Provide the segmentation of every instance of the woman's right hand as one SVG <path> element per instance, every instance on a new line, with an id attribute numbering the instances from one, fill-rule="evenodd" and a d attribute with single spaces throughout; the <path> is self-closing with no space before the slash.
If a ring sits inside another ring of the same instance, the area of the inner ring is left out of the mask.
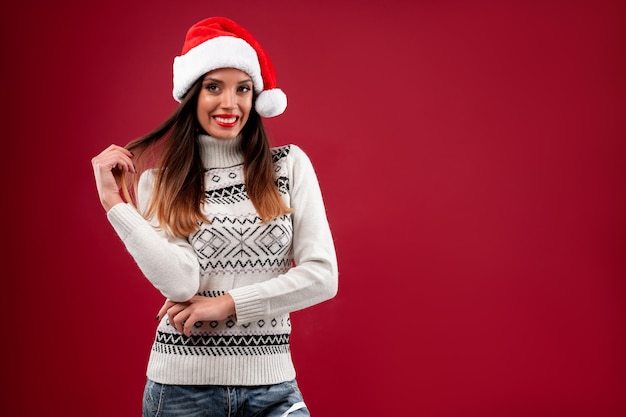
<path id="1" fill-rule="evenodd" d="M 114 205 L 124 201 L 120 195 L 119 191 L 122 185 L 122 172 L 137 173 L 132 160 L 133 154 L 124 148 L 115 144 L 111 145 L 91 160 L 94 172 L 97 190 L 99 195 L 102 206 L 108 212 Z"/>

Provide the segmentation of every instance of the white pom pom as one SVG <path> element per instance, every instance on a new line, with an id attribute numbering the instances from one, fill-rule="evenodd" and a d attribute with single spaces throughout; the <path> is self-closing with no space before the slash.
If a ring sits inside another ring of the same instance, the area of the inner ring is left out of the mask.
<path id="1" fill-rule="evenodd" d="M 281 89 L 276 88 L 274 89 L 262 91 L 257 98 L 255 108 L 258 114 L 263 117 L 272 117 L 277 116 L 283 113 L 287 106 L 287 98 L 285 94 Z"/>

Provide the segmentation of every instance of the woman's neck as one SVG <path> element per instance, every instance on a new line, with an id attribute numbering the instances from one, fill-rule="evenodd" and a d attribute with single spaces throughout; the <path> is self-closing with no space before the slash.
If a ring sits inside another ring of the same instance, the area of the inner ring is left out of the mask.
<path id="1" fill-rule="evenodd" d="M 218 139 L 202 133 L 199 137 L 201 158 L 206 169 L 215 168 L 227 167 L 239 164 L 243 162 L 243 155 L 240 147 L 241 141 L 241 135 L 234 139 Z"/>

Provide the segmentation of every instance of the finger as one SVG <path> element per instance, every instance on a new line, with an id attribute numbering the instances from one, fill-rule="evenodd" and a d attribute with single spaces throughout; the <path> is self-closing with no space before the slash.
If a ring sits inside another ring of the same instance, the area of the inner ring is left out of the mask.
<path id="1" fill-rule="evenodd" d="M 103 171 L 122 170 L 126 170 L 135 174 L 136 170 L 132 161 L 133 155 L 131 152 L 126 149 L 116 145 L 111 145 L 91 160 L 95 170 Z"/>
<path id="2" fill-rule="evenodd" d="M 188 318 L 184 324 L 182 333 L 186 335 L 187 337 L 191 337 L 191 331 L 195 328 L 199 328 L 203 325 L 203 321 L 193 321 L 192 319 Z"/>
<path id="3" fill-rule="evenodd" d="M 174 303 L 173 305 L 166 309 L 166 313 L 171 324 L 172 323 L 173 323 L 175 317 L 178 313 L 184 309 L 184 306 L 183 306 L 178 303 Z"/>
<path id="4" fill-rule="evenodd" d="M 198 328 L 202 326 L 202 321 L 199 321 L 196 313 L 195 312 L 191 312 L 186 318 L 183 324 L 183 332 L 187 337 L 191 336 L 191 332 L 194 328 Z M 189 311 L 189 309 L 186 310 Z"/>
<path id="5" fill-rule="evenodd" d="M 125 155 L 129 157 L 133 157 L 133 153 L 124 147 L 114 144 L 112 144 L 106 148 L 103 152 L 117 152 Z"/>
<path id="6" fill-rule="evenodd" d="M 180 312 L 174 317 L 173 324 L 173 326 L 181 333 L 185 333 L 185 331 L 184 327 L 187 321 L 188 321 L 189 313 L 184 310 Z"/>
<path id="7" fill-rule="evenodd" d="M 116 165 L 116 168 L 121 171 L 126 171 L 132 173 L 136 173 L 137 171 L 132 160 L 132 157 L 129 157 L 125 155 L 122 155 Z"/>
<path id="8" fill-rule="evenodd" d="M 177 330 L 182 333 L 183 329 L 183 323 L 185 319 L 190 313 L 183 313 L 185 309 L 186 305 L 181 303 L 177 303 L 173 306 L 167 310 L 168 320 L 169 318 L 169 324 Z"/>
<path id="9" fill-rule="evenodd" d="M 132 173 L 136 173 L 137 171 L 132 161 L 126 157 L 125 156 L 121 156 L 120 158 L 112 162 L 111 172 L 112 171 L 124 171 Z"/>
<path id="10" fill-rule="evenodd" d="M 169 300 L 167 300 L 163 305 L 158 312 L 156 317 L 157 321 L 161 319 L 166 314 L 167 310 L 175 304 L 175 303 Z"/>

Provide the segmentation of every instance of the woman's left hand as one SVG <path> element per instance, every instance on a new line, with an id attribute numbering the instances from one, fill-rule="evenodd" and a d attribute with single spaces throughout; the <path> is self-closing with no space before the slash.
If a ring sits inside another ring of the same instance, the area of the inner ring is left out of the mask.
<path id="1" fill-rule="evenodd" d="M 161 308 L 157 316 L 157 320 L 167 314 L 169 319 L 169 323 L 179 331 L 189 337 L 192 329 L 195 323 L 203 321 L 223 320 L 236 313 L 234 299 L 228 294 L 217 297 L 213 297 L 195 296 L 185 302 L 175 302 L 167 300 Z"/>

